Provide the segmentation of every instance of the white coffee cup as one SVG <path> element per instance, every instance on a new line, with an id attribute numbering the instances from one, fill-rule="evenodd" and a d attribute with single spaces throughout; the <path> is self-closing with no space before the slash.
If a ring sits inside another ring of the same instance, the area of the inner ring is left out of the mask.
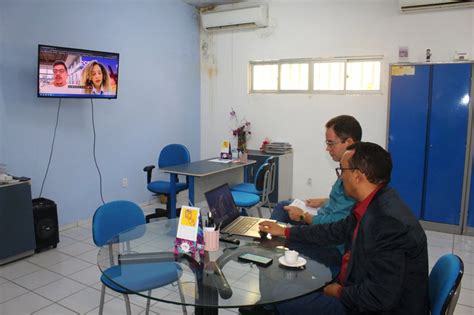
<path id="1" fill-rule="evenodd" d="M 297 251 L 291 250 L 287 250 L 284 255 L 285 257 L 285 261 L 289 264 L 295 264 L 298 260 L 299 253 Z"/>

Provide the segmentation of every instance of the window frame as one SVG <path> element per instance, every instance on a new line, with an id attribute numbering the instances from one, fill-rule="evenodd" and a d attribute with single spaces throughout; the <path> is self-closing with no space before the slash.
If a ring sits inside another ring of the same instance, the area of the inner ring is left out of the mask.
<path id="1" fill-rule="evenodd" d="M 373 55 L 369 56 L 355 56 L 324 58 L 305 58 L 285 59 L 261 61 L 249 61 L 248 82 L 248 93 L 251 94 L 324 94 L 347 95 L 361 94 L 365 95 L 370 94 L 382 94 L 382 71 L 383 55 Z M 380 62 L 380 67 L 379 90 L 347 90 L 347 62 L 363 62 L 365 61 Z M 330 63 L 333 62 L 344 62 L 344 75 L 343 90 L 314 90 L 314 63 Z M 281 90 L 281 68 L 282 64 L 304 64 L 308 64 L 308 90 Z M 277 80 L 277 90 L 253 90 L 253 67 L 257 65 L 278 65 Z"/>

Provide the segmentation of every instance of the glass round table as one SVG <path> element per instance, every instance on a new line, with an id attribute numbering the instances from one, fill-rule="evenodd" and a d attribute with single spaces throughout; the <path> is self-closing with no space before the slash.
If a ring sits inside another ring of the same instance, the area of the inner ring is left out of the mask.
<path id="1" fill-rule="evenodd" d="M 339 271 L 341 257 L 336 248 L 323 248 L 312 245 L 288 242 L 282 238 L 267 239 L 269 238 L 255 239 L 234 236 L 240 240 L 240 245 L 220 242 L 219 250 L 192 257 L 185 254 L 174 254 L 174 244 L 178 221 L 174 219 L 166 219 L 145 224 L 123 232 L 116 236 L 100 249 L 98 255 L 98 265 L 103 275 L 118 286 L 143 297 L 158 301 L 175 304 L 195 306 L 197 314 L 217 314 L 219 308 L 234 308 L 246 306 L 273 304 L 308 294 L 318 290 L 335 278 Z M 278 260 L 286 249 L 294 249 L 307 261 L 303 267 L 291 268 L 281 265 Z M 238 260 L 238 256 L 245 253 L 255 254 L 273 259 L 273 263 L 266 267 Z M 165 281 L 155 274 L 169 270 L 171 265 L 173 269 L 171 280 Z M 145 291 L 140 281 L 147 282 Z"/>

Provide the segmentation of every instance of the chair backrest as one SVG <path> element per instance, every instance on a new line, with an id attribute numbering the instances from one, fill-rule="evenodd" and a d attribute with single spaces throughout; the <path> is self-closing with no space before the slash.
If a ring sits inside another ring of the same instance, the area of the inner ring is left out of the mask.
<path id="1" fill-rule="evenodd" d="M 447 254 L 438 259 L 429 276 L 429 292 L 431 315 L 452 314 L 458 298 L 459 296 L 459 289 L 461 286 L 461 281 L 464 269 L 462 259 L 456 255 L 451 254 Z"/>
<path id="2" fill-rule="evenodd" d="M 123 200 L 119 200 L 106 203 L 98 208 L 95 212 L 92 223 L 92 230 L 94 243 L 99 247 L 104 245 L 116 235 L 119 233 L 145 223 L 145 218 L 142 209 L 136 204 L 132 202 Z"/>
<path id="3" fill-rule="evenodd" d="M 269 186 L 269 182 L 271 166 L 269 163 L 263 163 L 258 169 L 255 178 L 255 186 L 256 190 L 261 192 L 265 189 L 266 190 L 268 190 Z"/>
<path id="4" fill-rule="evenodd" d="M 269 182 L 270 180 L 269 194 L 270 194 L 274 191 L 275 187 L 276 173 L 276 157 L 272 156 L 271 156 L 267 158 L 264 163 L 269 163 L 271 167 L 270 170 L 270 177 Z"/>
<path id="5" fill-rule="evenodd" d="M 190 163 L 190 155 L 188 149 L 184 145 L 178 144 L 169 144 L 162 149 L 159 156 L 158 161 L 158 168 L 173 166 L 183 164 Z"/>

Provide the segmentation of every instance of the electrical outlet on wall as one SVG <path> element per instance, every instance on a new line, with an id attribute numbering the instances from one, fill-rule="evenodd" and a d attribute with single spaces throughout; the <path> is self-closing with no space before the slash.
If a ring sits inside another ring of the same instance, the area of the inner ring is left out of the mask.
<path id="1" fill-rule="evenodd" d="M 312 178 L 310 177 L 308 178 L 307 179 L 306 183 L 308 186 L 312 186 Z"/>
<path id="2" fill-rule="evenodd" d="M 126 178 L 122 178 L 122 187 L 126 188 L 128 185 L 128 179 Z"/>

